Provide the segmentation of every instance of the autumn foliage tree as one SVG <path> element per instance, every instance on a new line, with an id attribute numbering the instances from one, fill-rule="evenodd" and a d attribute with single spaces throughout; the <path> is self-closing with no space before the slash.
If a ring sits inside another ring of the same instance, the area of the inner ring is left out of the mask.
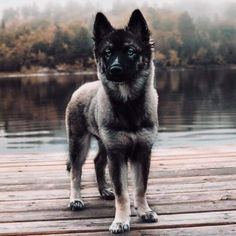
<path id="1" fill-rule="evenodd" d="M 39 10 L 35 4 L 16 9 L 10 8 L 3 11 L 0 28 L 0 71 L 13 71 L 32 70 L 32 68 L 45 67 L 56 69 L 63 68 L 68 65 L 72 66 L 78 70 L 83 70 L 94 69 L 93 51 L 92 28 L 96 9 L 90 2 L 82 5 L 77 2 L 69 1 L 64 7 L 50 3 L 47 8 Z M 205 65 L 236 64 L 236 20 L 234 12 L 235 4 L 231 4 L 225 11 L 224 17 L 217 20 L 203 16 L 201 19 L 193 18 L 186 12 L 162 9 L 154 7 L 143 6 L 141 10 L 146 17 L 152 33 L 152 37 L 155 43 L 155 50 L 154 57 L 156 65 L 163 67 L 171 66 L 174 67 L 192 65 Z M 130 13 L 134 7 L 130 5 L 116 3 L 112 9 L 106 13 L 114 25 L 122 26 L 126 24 Z"/>

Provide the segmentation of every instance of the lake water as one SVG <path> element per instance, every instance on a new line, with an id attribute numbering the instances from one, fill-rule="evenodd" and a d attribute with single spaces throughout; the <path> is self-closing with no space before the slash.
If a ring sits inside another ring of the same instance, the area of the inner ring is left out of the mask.
<path id="1" fill-rule="evenodd" d="M 213 145 L 218 146 L 223 144 L 230 145 L 236 144 L 236 69 L 223 68 L 219 69 L 195 69 L 179 70 L 157 71 L 155 85 L 159 94 L 159 121 L 160 125 L 158 138 L 153 148 L 165 149 L 197 147 L 206 148 Z M 66 136 L 64 122 L 64 113 L 66 105 L 73 91 L 87 81 L 92 81 L 97 79 L 95 74 L 88 75 L 69 75 L 8 78 L 0 78 L 0 154 L 29 153 L 62 152 L 67 151 Z"/>

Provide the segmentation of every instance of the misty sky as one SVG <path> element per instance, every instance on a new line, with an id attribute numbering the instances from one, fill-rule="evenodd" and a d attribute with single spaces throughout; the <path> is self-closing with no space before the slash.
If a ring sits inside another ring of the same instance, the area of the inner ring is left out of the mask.
<path id="1" fill-rule="evenodd" d="M 221 11 L 221 6 L 224 4 L 233 2 L 236 3 L 236 0 L 137 0 L 98 0 L 89 0 L 91 1 L 85 0 L 39 0 L 41 1 L 33 0 L 0 0 L 0 15 L 4 8 L 23 6 L 21 5 L 30 5 L 35 3 L 38 7 L 43 8 L 49 3 L 64 5 L 70 1 L 75 2 L 86 3 L 90 2 L 99 8 L 97 10 L 107 10 L 111 9 L 114 2 L 120 2 L 125 4 L 130 3 L 136 7 L 142 6 L 143 4 L 147 4 L 151 6 L 157 6 L 163 8 L 174 8 L 185 11 L 186 10 L 191 12 L 189 13 L 194 13 L 195 10 L 200 16 L 200 12 L 206 8 L 211 9 L 212 13 Z"/>

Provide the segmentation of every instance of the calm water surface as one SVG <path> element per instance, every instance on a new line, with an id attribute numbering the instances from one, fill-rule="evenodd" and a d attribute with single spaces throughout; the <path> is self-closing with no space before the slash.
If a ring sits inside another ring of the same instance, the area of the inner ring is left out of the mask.
<path id="1" fill-rule="evenodd" d="M 159 133 L 155 148 L 176 148 L 199 147 L 206 148 L 212 145 L 226 145 L 236 144 L 236 69 L 222 69 L 215 69 L 175 70 L 157 72 L 155 84 L 159 94 L 159 120 L 160 124 Z M 84 83 L 90 81 L 96 80 L 96 75 L 71 75 L 69 76 L 55 76 L 33 77 L 11 78 L 0 78 L 0 154 L 59 152 L 63 152 L 67 151 L 64 121 L 64 113 L 66 105 L 73 91 Z M 96 145 L 93 143 L 92 148 Z"/>

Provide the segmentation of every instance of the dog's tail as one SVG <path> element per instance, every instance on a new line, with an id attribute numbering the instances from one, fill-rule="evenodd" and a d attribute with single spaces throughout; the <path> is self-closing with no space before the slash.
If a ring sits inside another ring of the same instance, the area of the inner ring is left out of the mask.
<path id="1" fill-rule="evenodd" d="M 71 170 L 71 163 L 69 159 L 68 159 L 66 163 L 66 169 L 68 172 L 68 174 Z"/>

